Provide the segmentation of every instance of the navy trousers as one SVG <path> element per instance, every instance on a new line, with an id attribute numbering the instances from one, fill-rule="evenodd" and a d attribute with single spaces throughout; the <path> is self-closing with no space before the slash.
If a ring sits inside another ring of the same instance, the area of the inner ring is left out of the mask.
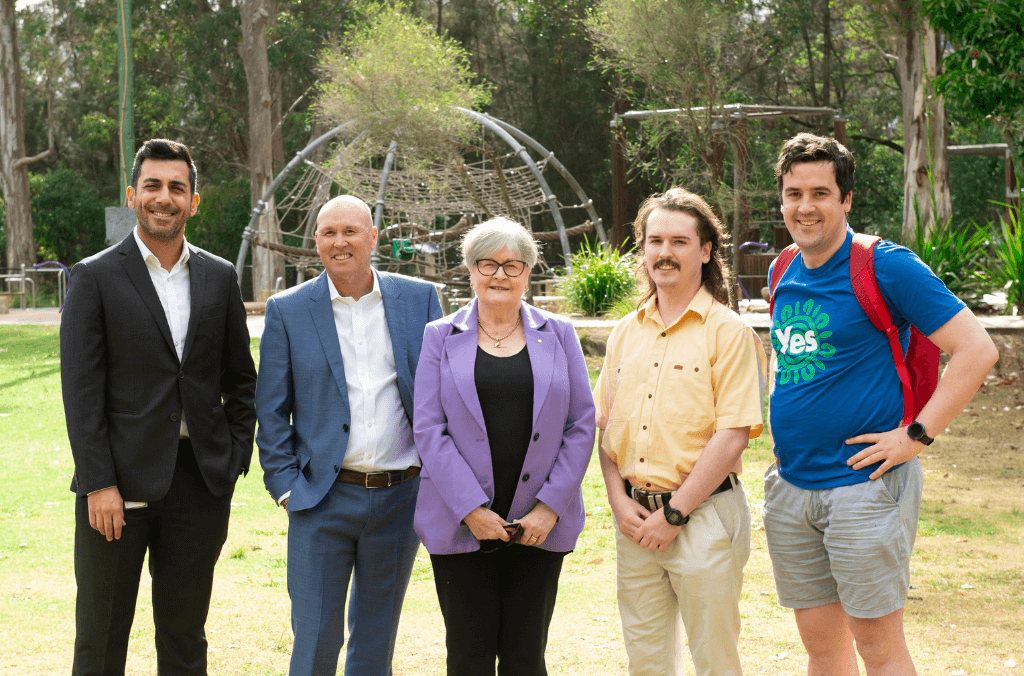
<path id="1" fill-rule="evenodd" d="M 288 588 L 291 601 L 294 639 L 289 676 L 335 676 L 345 636 L 346 599 L 349 637 L 344 673 L 348 676 L 390 676 L 400 612 L 419 544 L 412 523 L 420 478 L 416 477 L 399 485 L 376 489 L 336 482 L 322 501 L 311 509 L 289 513 L 288 554 Z"/>

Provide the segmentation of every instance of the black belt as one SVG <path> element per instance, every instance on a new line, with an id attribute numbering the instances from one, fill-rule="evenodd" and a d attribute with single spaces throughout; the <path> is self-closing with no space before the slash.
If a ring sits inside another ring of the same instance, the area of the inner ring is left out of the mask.
<path id="1" fill-rule="evenodd" d="M 412 466 L 402 470 L 396 470 L 367 473 L 344 470 L 337 475 L 336 482 L 346 483 L 364 486 L 366 488 L 383 488 L 400 484 L 420 474 L 420 467 Z"/>
<path id="2" fill-rule="evenodd" d="M 648 491 L 635 487 L 627 480 L 625 480 L 625 486 L 627 494 L 632 499 L 642 505 L 652 513 L 663 508 L 671 498 L 675 491 Z M 709 497 L 734 488 L 734 482 L 739 480 L 735 478 L 735 474 L 730 473 L 720 485 L 711 493 Z"/>

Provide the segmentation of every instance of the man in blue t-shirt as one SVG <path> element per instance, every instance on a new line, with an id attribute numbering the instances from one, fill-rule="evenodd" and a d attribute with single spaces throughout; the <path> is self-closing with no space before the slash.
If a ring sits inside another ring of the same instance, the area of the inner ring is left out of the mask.
<path id="1" fill-rule="evenodd" d="M 809 656 L 808 674 L 857 674 L 853 638 L 869 674 L 916 674 L 903 632 L 902 611 L 909 583 L 909 560 L 914 541 L 923 482 L 918 454 L 969 402 L 998 357 L 994 344 L 973 315 L 909 249 L 884 241 L 873 249 L 876 278 L 906 348 L 911 323 L 950 356 L 933 396 L 911 426 L 903 426 L 902 390 L 886 335 L 874 327 L 855 297 L 850 281 L 850 254 L 853 232 L 845 221 L 852 204 L 854 157 L 836 140 L 802 133 L 783 144 L 775 169 L 785 223 L 800 251 L 776 285 L 772 327 L 774 380 L 770 398 L 770 422 L 776 461 L 765 473 L 764 524 L 781 605 L 795 609 L 796 622 Z"/>

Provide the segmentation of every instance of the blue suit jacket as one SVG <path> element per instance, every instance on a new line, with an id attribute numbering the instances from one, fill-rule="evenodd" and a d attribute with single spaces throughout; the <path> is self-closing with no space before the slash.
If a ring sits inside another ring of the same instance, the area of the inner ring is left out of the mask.
<path id="1" fill-rule="evenodd" d="M 335 481 L 347 449 L 351 421 L 345 373 L 326 275 L 321 276 L 270 298 L 267 302 L 256 396 L 256 406 L 259 424 L 256 439 L 267 489 L 275 500 L 289 491 L 288 511 L 312 508 L 321 501 Z M 400 396 L 408 418 L 412 421 L 414 376 L 426 323 L 443 316 L 434 286 L 426 282 L 386 272 L 377 272 L 393 349 Z"/>
<path id="2" fill-rule="evenodd" d="M 475 300 L 465 308 L 428 326 L 424 337 L 422 359 L 416 378 L 414 435 L 423 466 L 415 516 L 415 529 L 430 554 L 448 554 L 478 550 L 480 545 L 462 519 L 477 506 L 489 506 L 494 496 L 493 468 L 485 424 L 474 377 L 478 338 Z M 524 517 L 540 499 L 560 516 L 541 548 L 553 551 L 571 551 L 583 527 L 585 518 L 581 486 L 595 443 L 595 411 L 586 364 L 577 335 L 568 319 L 523 304 L 521 311 L 524 334 L 534 376 L 533 433 L 509 515 L 510 521 Z"/>

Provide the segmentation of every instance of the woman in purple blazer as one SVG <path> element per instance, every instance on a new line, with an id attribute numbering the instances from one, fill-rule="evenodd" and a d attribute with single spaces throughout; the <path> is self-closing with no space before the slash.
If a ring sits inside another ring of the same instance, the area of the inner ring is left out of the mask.
<path id="1" fill-rule="evenodd" d="M 431 556 L 439 602 L 447 628 L 448 676 L 494 674 L 496 658 L 500 676 L 545 676 L 544 654 L 563 556 L 572 550 L 585 522 L 581 485 L 593 448 L 596 416 L 580 342 L 568 320 L 521 302 L 539 249 L 524 227 L 500 217 L 478 225 L 464 237 L 462 252 L 477 299 L 459 311 L 427 325 L 415 378 L 414 437 L 423 464 L 414 527 Z"/>

